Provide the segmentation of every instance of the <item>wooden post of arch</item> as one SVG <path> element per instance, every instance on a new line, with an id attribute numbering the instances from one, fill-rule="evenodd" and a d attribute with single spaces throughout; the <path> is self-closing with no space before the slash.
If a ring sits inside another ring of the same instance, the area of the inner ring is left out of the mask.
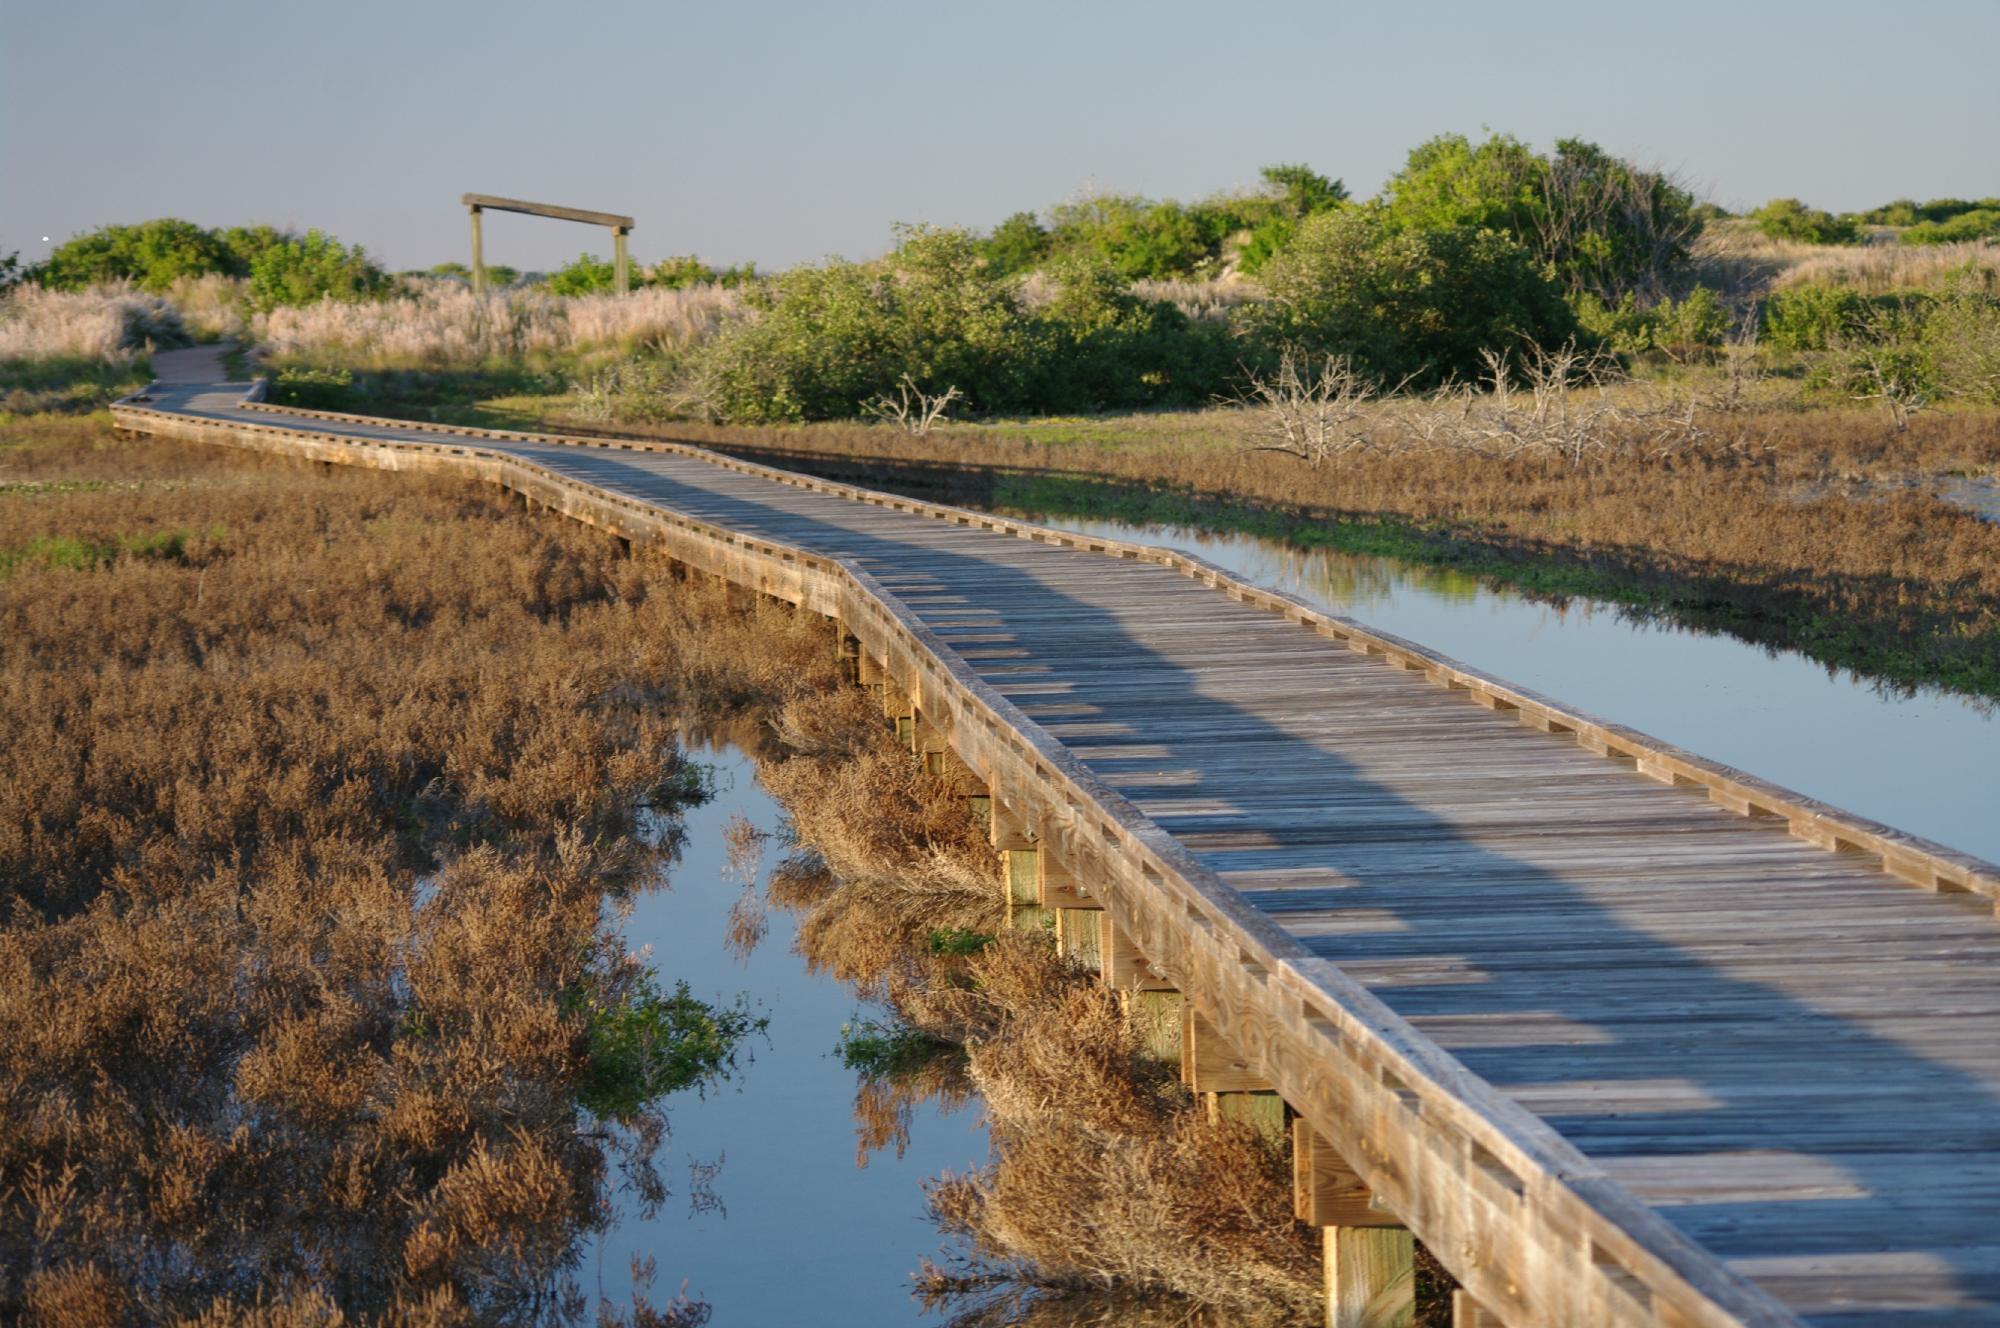
<path id="1" fill-rule="evenodd" d="M 484 210 L 496 210 L 604 226 L 612 230 L 614 242 L 615 288 L 619 295 L 628 294 L 630 285 L 627 238 L 635 223 L 633 217 L 530 202 L 480 194 L 466 193 L 461 202 L 469 209 L 472 235 L 472 283 L 475 292 L 484 293 L 487 284 L 482 245 L 481 214 Z"/>

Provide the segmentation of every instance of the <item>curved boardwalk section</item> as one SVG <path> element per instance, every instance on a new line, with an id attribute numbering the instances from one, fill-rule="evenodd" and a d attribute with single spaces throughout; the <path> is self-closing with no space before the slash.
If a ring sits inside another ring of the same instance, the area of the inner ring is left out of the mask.
<path id="1" fill-rule="evenodd" d="M 1038 863 L 1023 900 L 1104 911 L 1095 958 L 1186 994 L 1188 1035 L 1222 1049 L 1201 1087 L 1274 1089 L 1308 1126 L 1294 1135 L 1365 1187 L 1367 1209 L 1408 1225 L 1466 1286 L 1462 1321 L 1524 1325 L 2000 1323 L 2000 870 L 1799 798 L 1226 576 L 1190 558 L 862 492 L 679 448 L 445 430 L 245 405 L 239 388 L 178 383 L 118 406 L 121 427 L 393 469 L 464 469 L 686 562 L 837 618 L 859 644 L 862 670 L 908 701 L 914 741 L 961 759 L 994 789 L 996 832 Z"/>

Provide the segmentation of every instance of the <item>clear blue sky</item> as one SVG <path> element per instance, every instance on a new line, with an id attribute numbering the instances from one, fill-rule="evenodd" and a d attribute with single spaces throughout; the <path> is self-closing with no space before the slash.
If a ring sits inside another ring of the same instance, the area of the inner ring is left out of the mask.
<path id="1" fill-rule="evenodd" d="M 464 191 L 488 192 L 636 215 L 633 252 L 647 259 L 683 252 L 774 267 L 831 253 L 879 253 L 895 220 L 986 225 L 1094 188 L 1185 198 L 1252 182 L 1264 163 L 1301 160 L 1371 195 L 1416 142 L 1441 131 L 1505 130 L 1539 145 L 1576 133 L 1643 162 L 1681 170 L 1712 198 L 1735 207 L 1786 194 L 1838 210 L 1906 197 L 2000 195 L 2000 0 L 1929 0 L 1915 7 L 1837 0 L 1544 3 L 1128 3 L 667 2 L 356 0 L 310 6 L 281 0 L 9 0 L 0 30 L 0 246 L 33 258 L 78 229 L 171 213 L 210 225 L 257 221 L 324 228 L 403 268 L 465 256 Z M 609 241 L 579 225 L 494 215 L 487 222 L 488 261 L 545 268 Z"/>

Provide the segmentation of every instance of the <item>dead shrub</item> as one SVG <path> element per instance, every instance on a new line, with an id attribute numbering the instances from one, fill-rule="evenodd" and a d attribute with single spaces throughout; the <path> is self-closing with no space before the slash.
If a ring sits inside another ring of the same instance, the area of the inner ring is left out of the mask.
<path id="1" fill-rule="evenodd" d="M 621 555 L 615 543 L 563 522 L 532 523 L 465 483 L 309 469 L 244 453 L 113 439 L 100 421 L 29 420 L 0 425 L 0 553 L 61 539 L 108 555 L 17 563 L 0 581 L 0 1285 L 0 1318 L 50 1324 L 119 1322 L 440 1324 L 587 1314 L 570 1272 L 579 1241 L 603 1222 L 615 1165 L 652 1202 L 658 1121 L 642 1116 L 618 1136 L 585 1125 L 578 1096 L 594 1061 L 591 1002 L 621 1010 L 644 979 L 601 921 L 604 898 L 651 881 L 674 834 L 674 810 L 700 789 L 673 736 L 673 709 L 772 705 L 833 680 L 825 631 L 798 616 Z M 699 1323 L 691 1301 L 653 1309 L 641 1300 L 624 1313 L 637 1323 Z"/>

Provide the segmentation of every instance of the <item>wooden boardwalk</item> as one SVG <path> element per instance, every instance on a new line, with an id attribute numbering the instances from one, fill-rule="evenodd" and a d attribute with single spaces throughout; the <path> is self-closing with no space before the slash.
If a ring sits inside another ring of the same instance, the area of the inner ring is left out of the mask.
<path id="1" fill-rule="evenodd" d="M 1192 559 L 844 489 L 693 451 L 444 431 L 243 406 L 237 389 L 176 384 L 117 409 L 122 427 L 393 468 L 464 469 L 840 620 L 1019 823 L 1219 1033 L 1251 1076 L 1275 1088 L 1465 1285 L 1495 1322 L 1525 1324 L 2000 1324 L 2000 869 L 1819 806 L 1220 574 Z"/>

